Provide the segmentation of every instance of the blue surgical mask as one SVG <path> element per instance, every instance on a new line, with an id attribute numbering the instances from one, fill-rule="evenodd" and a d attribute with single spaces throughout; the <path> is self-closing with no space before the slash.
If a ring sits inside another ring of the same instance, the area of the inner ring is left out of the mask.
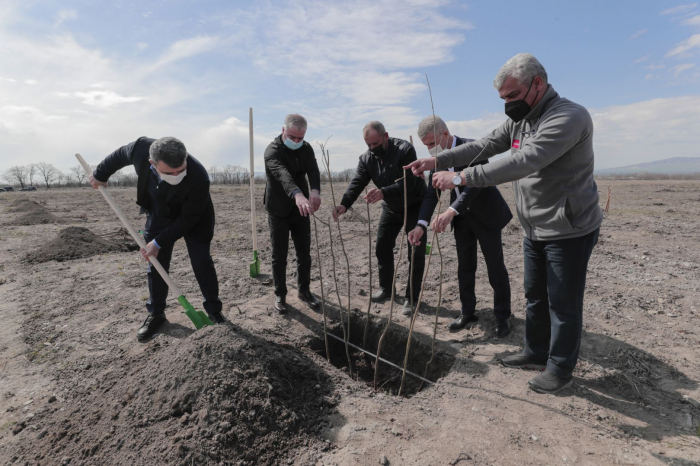
<path id="1" fill-rule="evenodd" d="M 299 143 L 295 142 L 288 137 L 284 141 L 285 146 L 292 150 L 296 150 L 300 148 L 303 144 L 303 140 L 298 142 Z"/>

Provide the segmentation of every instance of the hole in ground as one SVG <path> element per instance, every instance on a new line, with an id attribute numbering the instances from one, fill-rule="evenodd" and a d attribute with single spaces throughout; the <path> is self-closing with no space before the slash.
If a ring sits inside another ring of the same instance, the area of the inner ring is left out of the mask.
<path id="1" fill-rule="evenodd" d="M 431 356 L 431 338 L 420 334 L 414 330 L 407 370 L 434 382 L 448 374 L 455 360 L 454 356 L 436 348 L 434 357 L 426 373 L 426 366 Z M 381 357 L 402 368 L 408 335 L 408 329 L 392 324 L 388 331 L 382 346 Z M 352 378 L 373 386 L 375 358 L 355 348 L 349 347 L 352 364 Z M 400 387 L 402 371 L 379 360 L 378 388 L 389 394 L 397 395 Z M 329 336 L 330 363 L 348 373 L 348 364 L 344 342 Z M 366 350 L 375 354 L 380 337 L 387 322 L 370 322 L 367 332 Z M 362 348 L 365 320 L 354 316 L 351 322 L 350 343 Z M 405 396 L 411 396 L 421 390 L 428 389 L 430 385 L 407 373 L 404 388 Z M 311 349 L 326 358 L 325 342 L 322 336 L 313 338 L 309 344 Z M 329 334 L 333 334 L 343 340 L 342 326 L 338 325 L 329 330 Z"/>

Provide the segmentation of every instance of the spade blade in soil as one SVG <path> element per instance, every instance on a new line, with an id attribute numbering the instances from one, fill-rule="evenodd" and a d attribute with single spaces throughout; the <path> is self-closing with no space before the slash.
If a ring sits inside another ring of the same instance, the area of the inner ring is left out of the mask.
<path id="1" fill-rule="evenodd" d="M 260 273 L 260 260 L 258 256 L 258 251 L 253 251 L 253 260 L 250 264 L 250 277 L 253 278 L 257 277 Z"/>
<path id="2" fill-rule="evenodd" d="M 185 310 L 185 313 L 190 319 L 198 330 L 205 326 L 212 325 L 214 324 L 204 312 L 195 310 L 193 306 L 188 302 L 184 295 L 178 296 L 178 301 L 182 306 Z"/>

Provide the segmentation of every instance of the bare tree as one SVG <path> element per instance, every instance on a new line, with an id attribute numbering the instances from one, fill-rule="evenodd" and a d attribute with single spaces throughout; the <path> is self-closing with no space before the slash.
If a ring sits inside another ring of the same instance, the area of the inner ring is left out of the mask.
<path id="1" fill-rule="evenodd" d="M 57 177 L 58 173 L 57 169 L 53 165 L 49 163 L 42 162 L 36 165 L 37 170 L 43 179 L 47 189 L 49 189 L 51 182 Z"/>
<path id="2" fill-rule="evenodd" d="M 29 181 L 29 185 L 32 186 L 34 185 L 34 176 L 37 172 L 37 169 L 36 164 L 32 163 L 28 165 L 27 166 Z"/>
<path id="3" fill-rule="evenodd" d="M 26 180 L 28 173 L 28 166 L 23 166 L 17 165 L 13 166 L 6 170 L 4 177 L 10 183 L 18 182 L 21 188 L 24 188 L 26 184 Z"/>
<path id="4" fill-rule="evenodd" d="M 81 187 L 83 182 L 86 178 L 86 174 L 84 168 L 80 165 L 78 165 L 71 168 L 71 171 L 74 176 L 76 181 L 78 185 L 78 187 Z"/>

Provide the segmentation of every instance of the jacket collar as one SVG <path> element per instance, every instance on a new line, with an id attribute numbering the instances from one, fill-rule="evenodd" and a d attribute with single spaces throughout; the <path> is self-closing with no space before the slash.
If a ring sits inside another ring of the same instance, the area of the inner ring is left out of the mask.
<path id="1" fill-rule="evenodd" d="M 553 99 L 557 98 L 558 94 L 553 88 L 551 84 L 548 84 L 548 87 L 543 97 L 540 101 L 524 118 L 526 120 L 534 120 L 538 119 L 542 115 Z"/>

